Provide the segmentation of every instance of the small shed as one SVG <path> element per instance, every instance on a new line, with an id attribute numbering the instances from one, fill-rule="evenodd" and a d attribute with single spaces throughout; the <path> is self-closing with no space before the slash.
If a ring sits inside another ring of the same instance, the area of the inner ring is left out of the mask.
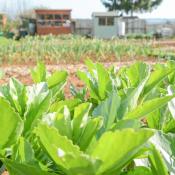
<path id="1" fill-rule="evenodd" d="M 54 34 L 54 35 L 67 34 L 71 33 L 71 10 L 67 9 L 68 10 L 59 10 L 41 9 L 37 9 L 36 11 L 35 9 L 36 17 L 36 26 L 37 34 L 41 35 Z"/>
<path id="2" fill-rule="evenodd" d="M 117 15 L 117 12 L 96 12 L 92 14 L 93 18 L 93 35 L 95 38 L 110 39 L 113 37 L 116 37 L 121 35 L 125 35 L 125 27 L 121 17 Z"/>

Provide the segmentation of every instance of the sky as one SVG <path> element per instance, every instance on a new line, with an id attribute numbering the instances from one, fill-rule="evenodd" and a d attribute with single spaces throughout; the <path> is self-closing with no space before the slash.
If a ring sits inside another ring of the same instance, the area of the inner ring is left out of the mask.
<path id="1" fill-rule="evenodd" d="M 8 6 L 8 11 L 12 11 L 15 12 L 15 3 L 17 2 L 20 4 L 36 7 L 42 6 L 45 7 L 56 9 L 72 9 L 72 17 L 75 18 L 91 18 L 92 12 L 101 12 L 106 11 L 100 0 L 0 0 L 0 10 Z M 139 17 L 144 18 L 174 18 L 175 20 L 175 0 L 163 0 L 163 3 L 155 10 L 151 13 L 146 13 L 139 15 Z"/>

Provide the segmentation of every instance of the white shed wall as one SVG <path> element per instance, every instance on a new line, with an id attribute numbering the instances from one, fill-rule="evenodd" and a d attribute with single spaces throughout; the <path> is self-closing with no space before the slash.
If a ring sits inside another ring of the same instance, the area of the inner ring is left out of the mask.
<path id="1" fill-rule="evenodd" d="M 98 17 L 94 17 L 93 20 L 93 35 L 95 38 L 102 39 L 111 39 L 113 37 L 117 37 L 118 33 L 117 29 L 118 25 L 118 21 L 120 20 L 119 18 L 115 17 L 114 21 L 114 25 L 112 26 L 100 26 L 99 23 L 99 19 Z"/>

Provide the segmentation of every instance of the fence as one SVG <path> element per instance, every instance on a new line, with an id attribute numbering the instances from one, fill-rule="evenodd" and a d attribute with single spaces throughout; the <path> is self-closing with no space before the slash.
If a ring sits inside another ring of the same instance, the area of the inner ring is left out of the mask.
<path id="1" fill-rule="evenodd" d="M 93 23 L 91 19 L 75 19 L 73 22 L 73 31 L 74 33 L 79 35 L 86 36 L 92 34 L 93 27 Z"/>
<path id="2" fill-rule="evenodd" d="M 142 19 L 139 19 L 135 18 L 137 19 L 127 18 L 122 19 L 124 20 L 126 26 L 125 31 L 126 34 L 141 34 L 146 33 L 146 21 Z"/>

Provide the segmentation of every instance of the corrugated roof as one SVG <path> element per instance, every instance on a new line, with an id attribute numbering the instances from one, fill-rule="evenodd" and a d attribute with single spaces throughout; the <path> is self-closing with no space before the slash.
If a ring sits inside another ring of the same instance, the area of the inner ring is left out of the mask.
<path id="1" fill-rule="evenodd" d="M 109 12 L 94 12 L 93 11 L 92 16 L 100 17 L 101 16 L 106 16 L 119 17 L 118 13 L 116 11 L 113 11 Z"/>
<path id="2" fill-rule="evenodd" d="M 49 11 L 47 12 L 51 11 L 55 12 L 56 11 L 66 11 L 64 12 L 69 11 L 70 11 L 71 13 L 72 9 L 36 9 L 34 10 L 39 12 L 40 11 Z"/>

